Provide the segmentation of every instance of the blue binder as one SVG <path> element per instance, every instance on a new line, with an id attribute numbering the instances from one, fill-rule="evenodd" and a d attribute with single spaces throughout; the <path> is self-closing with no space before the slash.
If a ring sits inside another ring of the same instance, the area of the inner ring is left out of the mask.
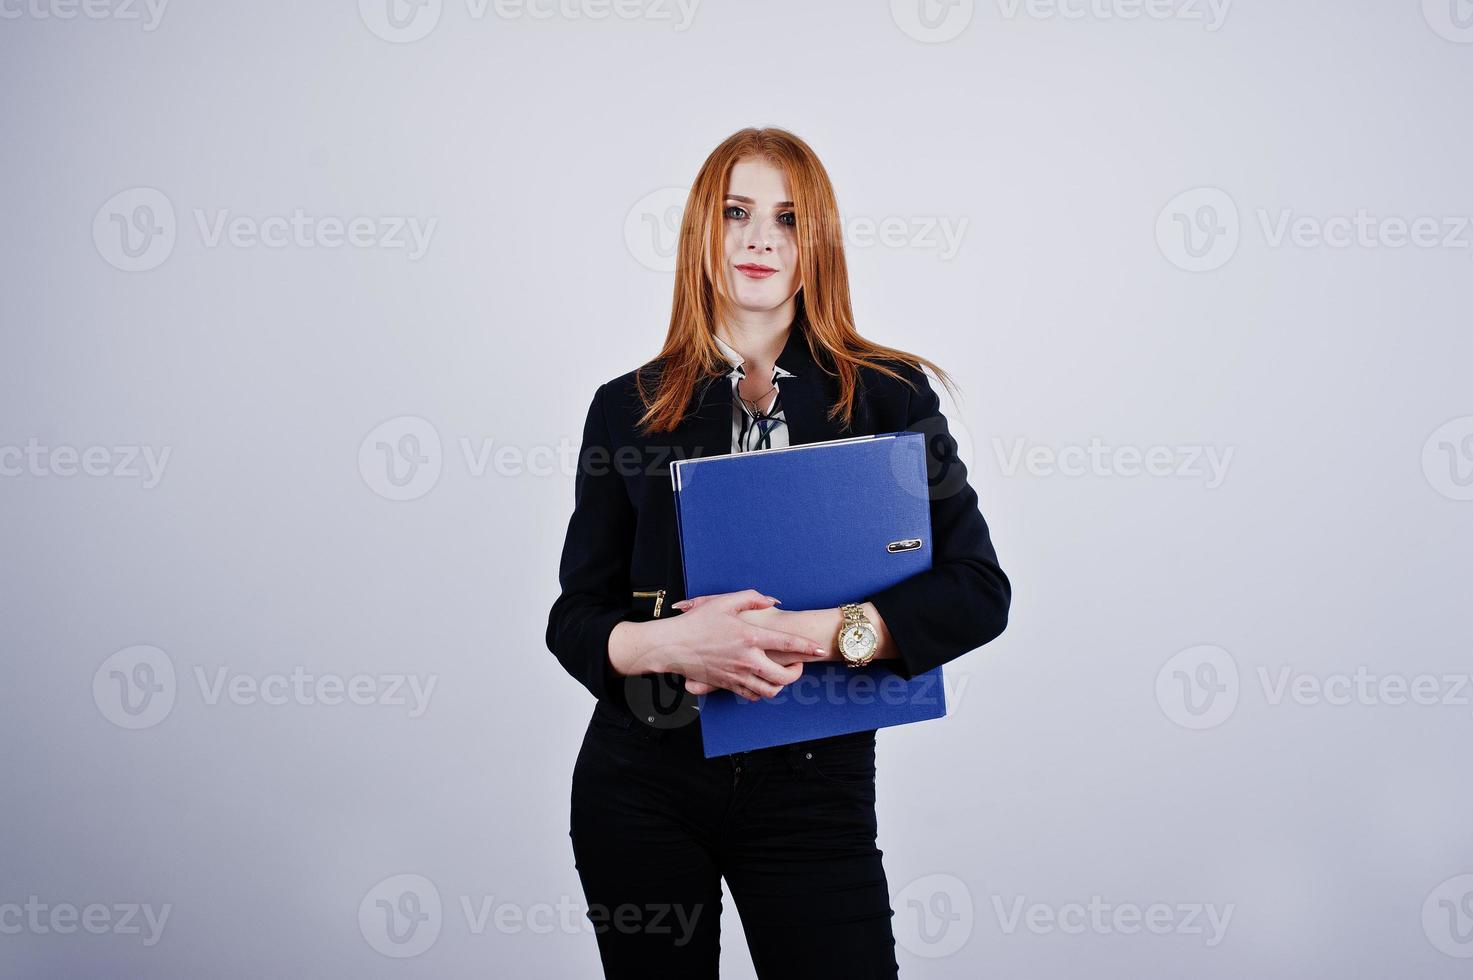
<path id="1" fill-rule="evenodd" d="M 932 546 L 924 433 L 898 432 L 672 462 L 675 505 L 687 597 L 753 589 L 782 599 L 780 608 L 794 610 L 828 608 L 854 602 L 931 567 Z M 808 663 L 802 677 L 773 698 L 753 703 L 721 689 L 699 698 L 704 754 L 708 757 L 920 721 L 946 715 L 941 667 L 905 680 L 879 660 L 858 669 L 836 662 Z"/>

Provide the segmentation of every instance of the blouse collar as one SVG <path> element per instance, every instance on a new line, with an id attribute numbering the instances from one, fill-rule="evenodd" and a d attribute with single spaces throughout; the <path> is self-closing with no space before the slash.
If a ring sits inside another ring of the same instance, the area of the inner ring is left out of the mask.
<path id="1" fill-rule="evenodd" d="M 724 357 L 732 364 L 733 369 L 729 376 L 733 374 L 739 377 L 745 377 L 744 364 L 744 358 L 719 336 L 713 333 L 713 339 Z M 774 364 L 772 379 L 775 381 L 780 378 L 795 377 L 792 373 L 783 368 L 778 364 Z"/>

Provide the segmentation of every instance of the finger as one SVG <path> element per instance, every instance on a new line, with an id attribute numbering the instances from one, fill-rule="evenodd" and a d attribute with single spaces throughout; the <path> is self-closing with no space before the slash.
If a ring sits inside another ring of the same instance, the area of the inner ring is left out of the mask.
<path id="1" fill-rule="evenodd" d="M 729 611 L 736 612 L 747 609 L 767 608 L 781 601 L 773 597 L 752 589 L 747 589 L 736 592 L 724 594 L 721 598 Z"/>
<path id="2" fill-rule="evenodd" d="M 716 598 L 711 595 L 703 595 L 701 596 L 691 597 L 680 600 L 671 604 L 673 608 L 679 609 L 683 612 L 688 612 Z"/>
<path id="3" fill-rule="evenodd" d="M 753 701 L 774 697 L 781 691 L 781 687 L 777 685 L 768 683 L 755 677 L 740 685 L 744 696 Z"/>
<path id="4" fill-rule="evenodd" d="M 693 680 L 687 678 L 685 682 L 685 688 L 687 692 L 693 695 L 703 695 L 711 693 L 715 688 L 714 686 L 706 683 Z"/>
<path id="5" fill-rule="evenodd" d="M 776 686 L 764 681 L 754 673 L 739 669 L 728 673 L 726 681 L 720 682 L 720 686 L 750 701 L 755 701 L 775 695 L 780 689 Z"/>
<path id="6" fill-rule="evenodd" d="M 776 663 L 765 654 L 761 651 L 761 655 L 753 665 L 753 677 L 780 687 L 792 682 L 801 676 L 801 666 L 795 668 Z"/>
<path id="7" fill-rule="evenodd" d="M 772 662 L 778 666 L 779 672 L 775 682 L 784 686 L 794 683 L 803 676 L 803 661 L 792 661 L 785 663 L 774 660 Z"/>
<path id="8" fill-rule="evenodd" d="M 755 642 L 766 650 L 779 651 L 809 656 L 816 659 L 827 655 L 825 649 L 805 637 L 770 628 L 762 628 L 757 631 Z"/>

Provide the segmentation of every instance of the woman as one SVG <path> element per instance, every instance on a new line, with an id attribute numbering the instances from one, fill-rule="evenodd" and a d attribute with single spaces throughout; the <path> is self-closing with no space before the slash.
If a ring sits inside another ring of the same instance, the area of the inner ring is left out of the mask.
<path id="1" fill-rule="evenodd" d="M 598 387 L 588 411 L 560 572 L 561 594 L 550 611 L 546 642 L 565 668 L 595 696 L 596 704 L 573 771 L 570 837 L 606 977 L 717 977 L 722 877 L 736 903 L 757 973 L 762 977 L 897 977 L 888 887 L 876 842 L 874 730 L 709 759 L 703 756 L 695 696 L 720 687 L 752 700 L 773 696 L 800 677 L 805 663 L 836 659 L 841 609 L 790 611 L 752 590 L 714 596 L 684 596 L 669 461 L 909 429 L 927 432 L 931 469 L 932 569 L 871 595 L 853 597 L 849 610 L 871 622 L 878 640 L 874 655 L 905 679 L 949 661 L 995 638 L 1005 627 L 1011 591 L 922 364 L 950 383 L 930 360 L 862 339 L 854 328 L 835 195 L 822 165 L 804 141 L 780 129 L 744 129 L 718 145 L 698 173 L 682 218 L 672 318 L 663 349 L 653 361 Z"/>

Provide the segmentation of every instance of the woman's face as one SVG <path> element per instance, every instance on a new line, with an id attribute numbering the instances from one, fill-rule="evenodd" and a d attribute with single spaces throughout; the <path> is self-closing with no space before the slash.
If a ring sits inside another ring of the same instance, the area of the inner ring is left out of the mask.
<path id="1" fill-rule="evenodd" d="M 800 286 L 797 264 L 797 242 L 794 230 L 795 215 L 787 178 L 783 171 L 764 159 L 748 158 L 736 162 L 730 175 L 723 213 L 727 285 L 738 306 L 752 312 L 771 311 L 793 299 Z"/>

